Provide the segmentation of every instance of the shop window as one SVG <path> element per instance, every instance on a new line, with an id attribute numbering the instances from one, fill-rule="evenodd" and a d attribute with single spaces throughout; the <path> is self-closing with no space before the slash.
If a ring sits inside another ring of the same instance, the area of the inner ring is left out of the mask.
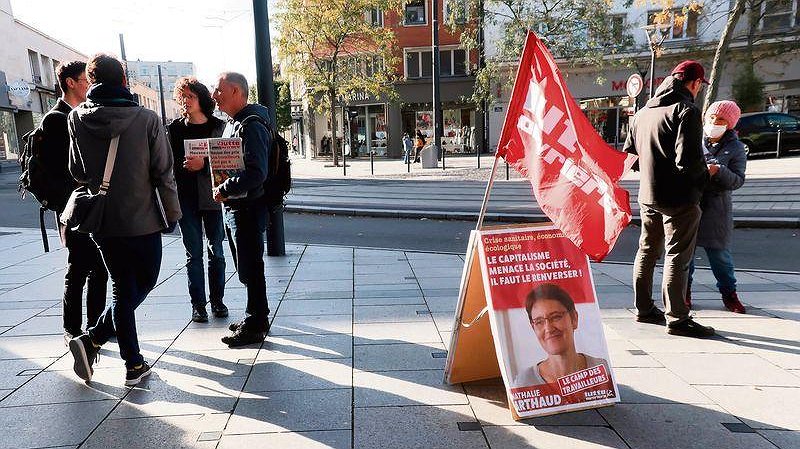
<path id="1" fill-rule="evenodd" d="M 365 18 L 368 24 L 375 27 L 382 27 L 384 24 L 383 15 L 383 11 L 379 8 L 372 8 L 365 14 Z"/>
<path id="2" fill-rule="evenodd" d="M 800 20 L 798 8 L 798 0 L 764 0 L 761 5 L 762 10 L 761 19 L 761 29 L 764 31 L 775 31 L 789 28 L 800 24 Z"/>
<path id="3" fill-rule="evenodd" d="M 691 38 L 697 38 L 698 20 L 698 13 L 694 11 L 689 11 L 684 13 L 682 9 L 676 9 L 663 13 L 660 11 L 652 11 L 648 13 L 648 24 L 666 24 L 671 26 L 666 32 L 665 40 L 673 40 Z"/>
<path id="4" fill-rule="evenodd" d="M 39 56 L 40 55 L 36 52 L 28 49 L 28 53 L 31 71 L 32 77 L 32 82 L 38 85 L 42 85 L 41 70 L 41 66 Z"/>
<path id="5" fill-rule="evenodd" d="M 425 0 L 412 0 L 405 4 L 404 25 L 424 25 L 427 23 L 426 16 L 426 4 Z"/>

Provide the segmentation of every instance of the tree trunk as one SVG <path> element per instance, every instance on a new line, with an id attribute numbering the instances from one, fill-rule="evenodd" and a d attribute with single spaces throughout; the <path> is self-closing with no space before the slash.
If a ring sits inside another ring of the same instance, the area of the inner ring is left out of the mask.
<path id="1" fill-rule="evenodd" d="M 333 165 L 339 167 L 339 157 L 337 145 L 337 136 L 336 109 L 336 95 L 334 89 L 329 89 L 328 93 L 330 106 L 330 117 L 331 139 L 331 148 L 333 159 Z"/>
<path id="2" fill-rule="evenodd" d="M 719 84 L 727 59 L 729 45 L 734 33 L 734 31 L 746 7 L 747 0 L 736 0 L 733 10 L 730 11 L 726 25 L 723 31 L 714 56 L 712 68 L 709 80 L 710 84 L 706 94 L 702 111 L 703 109 L 704 113 L 716 99 L 719 89 Z"/>

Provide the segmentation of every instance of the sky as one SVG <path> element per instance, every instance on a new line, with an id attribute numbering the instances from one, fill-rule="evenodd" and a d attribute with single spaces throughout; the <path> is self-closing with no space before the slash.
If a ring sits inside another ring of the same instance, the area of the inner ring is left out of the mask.
<path id="1" fill-rule="evenodd" d="M 123 33 L 127 59 L 187 61 L 194 62 L 197 77 L 209 86 L 215 83 L 217 74 L 224 71 L 235 71 L 243 73 L 251 83 L 255 83 L 254 39 L 252 5 L 250 0 L 11 0 L 13 13 L 16 18 L 87 55 L 102 51 L 120 56 L 119 33 Z M 275 1 L 270 0 L 269 5 L 271 15 Z M 274 42 L 274 24 L 271 33 Z"/>

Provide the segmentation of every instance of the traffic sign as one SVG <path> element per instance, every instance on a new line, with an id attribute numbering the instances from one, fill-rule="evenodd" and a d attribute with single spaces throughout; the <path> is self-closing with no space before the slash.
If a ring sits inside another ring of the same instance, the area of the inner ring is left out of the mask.
<path id="1" fill-rule="evenodd" d="M 644 81 L 641 75 L 637 73 L 633 73 L 628 79 L 626 85 L 626 89 L 629 96 L 635 98 L 640 94 L 643 89 Z"/>

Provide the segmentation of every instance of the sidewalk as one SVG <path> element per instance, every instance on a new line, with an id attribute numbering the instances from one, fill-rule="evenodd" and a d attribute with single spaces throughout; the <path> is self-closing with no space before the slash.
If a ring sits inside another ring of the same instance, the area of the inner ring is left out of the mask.
<path id="1" fill-rule="evenodd" d="M 422 169 L 415 163 L 411 174 L 405 173 L 406 167 L 401 161 L 385 160 L 375 161 L 375 177 L 371 176 L 369 160 L 349 161 L 348 178 L 342 178 L 342 168 L 329 167 L 330 162 L 305 160 L 293 161 L 293 188 L 287 199 L 287 211 L 313 213 L 410 218 L 477 220 L 493 161 L 493 157 L 484 157 L 478 170 L 475 157 L 447 158 L 448 169 Z M 775 227 L 800 228 L 800 157 L 792 156 L 779 159 L 756 159 L 748 162 L 747 179 L 744 185 L 733 193 L 734 220 L 737 227 Z M 505 181 L 505 163 L 501 161 L 485 218 L 490 221 L 523 222 L 548 220 L 532 197 L 530 183 L 519 176 L 513 169 L 509 171 L 510 181 Z M 634 223 L 638 223 L 638 173 L 630 172 L 621 181 L 622 187 L 629 191 Z"/>
<path id="2" fill-rule="evenodd" d="M 123 388 L 123 368 L 113 343 L 104 346 L 92 383 L 84 384 L 72 373 L 72 362 L 61 337 L 60 306 L 65 250 L 42 254 L 38 231 L 3 228 L 0 234 L 0 426 L 6 430 L 0 438 L 0 448 L 112 448 L 116 447 L 295 448 L 620 448 L 794 449 L 800 442 L 800 275 L 739 273 L 740 292 L 750 314 L 735 315 L 723 310 L 708 270 L 696 274 L 695 301 L 698 317 L 721 332 L 717 339 L 701 341 L 665 335 L 662 327 L 633 322 L 629 264 L 594 264 L 593 269 L 613 366 L 620 384 L 622 403 L 612 407 L 518 422 L 512 421 L 498 380 L 451 386 L 442 385 L 444 358 L 452 327 L 463 258 L 456 255 L 290 244 L 286 258 L 267 258 L 268 287 L 273 315 L 272 331 L 264 345 L 232 350 L 219 343 L 229 320 L 213 320 L 208 324 L 191 323 L 181 245 L 178 238 L 164 237 L 164 257 L 158 286 L 136 313 L 145 358 L 154 363 L 154 374 L 135 388 Z M 236 280 L 229 257 L 228 270 L 232 280 L 225 296 L 234 321 L 243 313 L 246 292 Z M 55 234 L 51 246 L 59 248 Z"/>

